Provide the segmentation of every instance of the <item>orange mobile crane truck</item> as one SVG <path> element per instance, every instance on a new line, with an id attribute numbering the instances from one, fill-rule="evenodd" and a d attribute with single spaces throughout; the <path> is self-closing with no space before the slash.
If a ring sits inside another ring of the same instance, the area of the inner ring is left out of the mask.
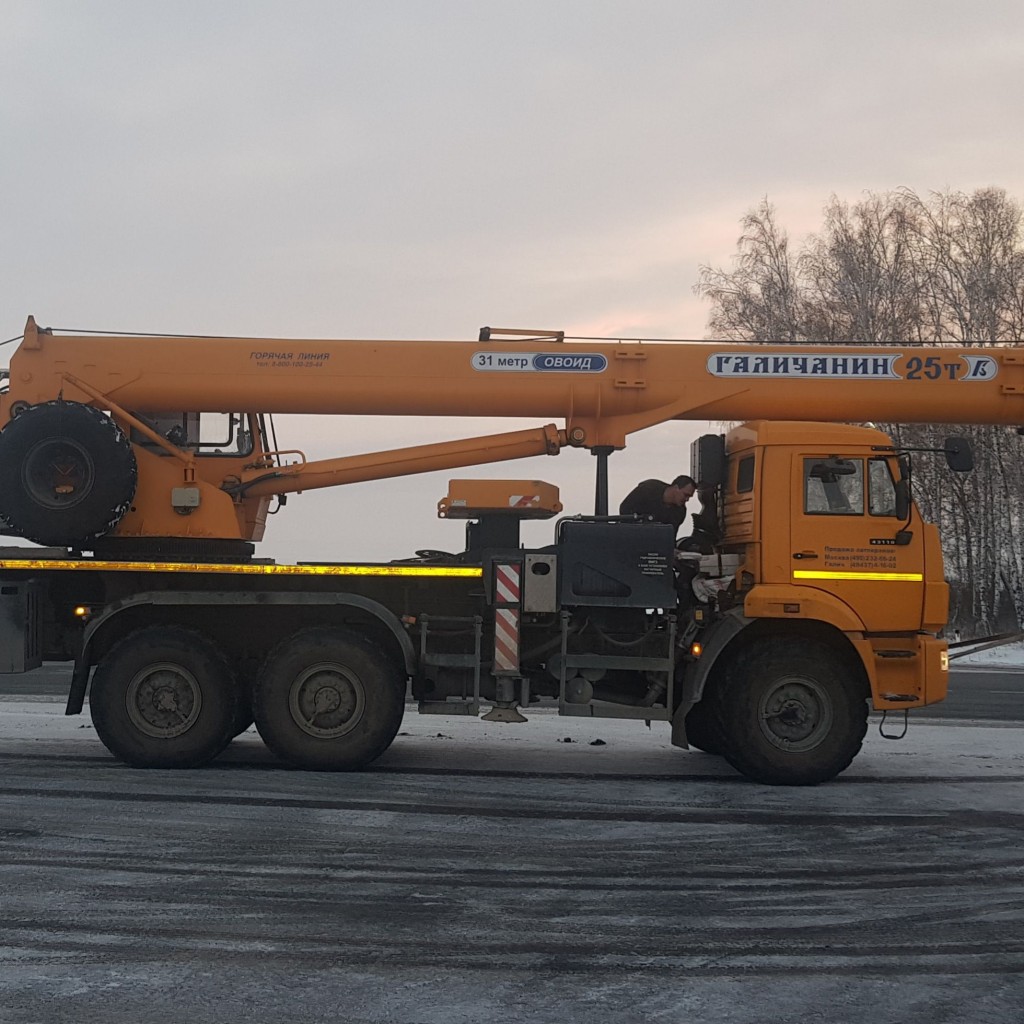
<path id="1" fill-rule="evenodd" d="M 861 747 L 869 708 L 900 712 L 942 700 L 948 686 L 947 589 L 936 527 L 923 521 L 910 495 L 909 459 L 883 432 L 843 421 L 962 422 L 1016 425 L 1024 422 L 1024 348 L 749 346 L 724 343 L 568 342 L 560 333 L 483 330 L 477 342 L 283 340 L 69 334 L 40 329 L 31 317 L 0 383 L 0 514 L 6 531 L 45 546 L 0 548 L 0 672 L 28 671 L 45 659 L 75 661 L 66 713 L 80 714 L 87 694 L 97 733 L 115 757 L 139 767 L 193 767 L 208 762 L 253 721 L 270 750 L 300 768 L 361 769 L 385 751 L 398 731 L 409 687 L 422 713 L 478 715 L 485 700 L 490 720 L 523 721 L 519 709 L 546 698 L 563 714 L 669 722 L 674 743 L 719 753 L 748 778 L 770 784 L 819 784 L 844 770 Z M 597 454 L 596 514 L 560 518 L 551 545 L 532 549 L 520 544 L 520 521 L 560 513 L 557 489 L 540 482 L 452 480 L 438 515 L 467 520 L 465 550 L 379 564 L 279 564 L 253 557 L 273 500 L 316 487 L 555 453 L 568 444 Z M 671 526 L 607 514 L 607 458 L 632 432 L 673 419 L 748 422 L 694 443 L 692 472 L 701 485 L 700 533 L 680 552 Z M 313 463 L 275 443 L 271 413 L 562 418 L 563 424 Z M 952 470 L 971 468 L 967 443 L 950 438 L 944 450 Z"/>

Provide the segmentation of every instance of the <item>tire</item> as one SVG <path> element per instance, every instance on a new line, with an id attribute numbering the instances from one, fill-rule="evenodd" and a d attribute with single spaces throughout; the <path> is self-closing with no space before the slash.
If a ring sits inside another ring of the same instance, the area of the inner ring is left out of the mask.
<path id="1" fill-rule="evenodd" d="M 725 743 L 724 756 L 736 769 L 754 781 L 771 785 L 812 785 L 827 781 L 841 773 L 859 752 L 867 727 L 867 691 L 860 676 L 831 646 L 809 638 L 756 640 L 727 664 L 714 714 Z"/>
<path id="2" fill-rule="evenodd" d="M 362 638 L 332 627 L 316 627 L 301 631 L 282 642 L 268 656 L 259 673 L 254 692 L 254 714 L 257 728 L 266 745 L 282 759 L 301 768 L 331 771 L 356 770 L 369 764 L 388 748 L 398 730 L 404 711 L 405 679 L 400 669 L 376 646 Z"/>
<path id="3" fill-rule="evenodd" d="M 238 688 L 225 658 L 214 644 L 196 632 L 180 627 L 146 627 L 122 639 L 98 664 L 91 684 L 89 700 L 91 718 L 100 738 L 110 752 L 130 766 L 144 768 L 195 768 L 213 760 L 231 741 L 238 711 Z"/>
<path id="4" fill-rule="evenodd" d="M 254 723 L 252 704 L 251 687 L 246 686 L 243 682 L 239 682 L 238 694 L 235 715 L 233 719 L 231 730 L 231 737 L 235 738 L 246 732 Z"/>
<path id="5" fill-rule="evenodd" d="M 86 547 L 112 529 L 130 507 L 137 485 L 137 465 L 130 442 L 113 420 L 99 410 L 76 402 L 53 401 L 28 407 L 7 424 L 0 434 L 0 516 L 22 535 L 42 545 Z"/>
<path id="6" fill-rule="evenodd" d="M 684 718 L 687 742 L 690 747 L 714 755 L 723 755 L 725 747 L 725 742 L 717 716 L 716 698 L 717 688 L 709 681 L 699 702 L 692 707 Z"/>

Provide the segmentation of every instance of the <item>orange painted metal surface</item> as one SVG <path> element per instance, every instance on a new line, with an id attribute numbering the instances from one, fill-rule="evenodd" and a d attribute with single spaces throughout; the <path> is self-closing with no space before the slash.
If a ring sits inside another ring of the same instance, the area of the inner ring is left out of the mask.
<path id="1" fill-rule="evenodd" d="M 449 481 L 448 494 L 438 502 L 438 518 L 472 519 L 483 514 L 508 516 L 523 519 L 548 519 L 562 511 L 558 488 L 549 483 L 535 480 L 488 480 L 454 479 Z"/>
<path id="2" fill-rule="evenodd" d="M 477 341 L 341 340 L 50 335 L 38 330 L 31 318 L 22 343 L 11 359 L 10 392 L 0 398 L 0 422 L 5 422 L 12 402 L 38 403 L 58 396 L 91 403 L 94 399 L 72 383 L 73 377 L 128 409 L 149 411 L 220 411 L 243 408 L 265 412 L 371 415 L 563 417 L 574 444 L 623 446 L 627 434 L 670 419 L 735 420 L 759 418 L 828 421 L 960 422 L 1021 424 L 1024 420 L 1024 348 L 791 346 L 770 348 L 711 342 L 564 342 L 528 339 Z"/>
<path id="3" fill-rule="evenodd" d="M 960 348 L 801 346 L 767 348 L 714 342 L 564 341 L 553 331 L 541 337 L 496 337 L 475 341 L 339 340 L 71 335 L 41 331 L 30 317 L 21 344 L 12 356 L 8 391 L 0 395 L 0 426 L 21 407 L 62 397 L 111 410 L 118 420 L 150 438 L 150 451 L 138 450 L 140 478 L 134 505 L 115 529 L 118 535 L 261 539 L 272 496 L 313 488 L 557 453 L 564 445 L 623 447 L 630 433 L 671 419 L 853 421 L 1024 423 L 1024 347 Z M 459 417 L 554 417 L 565 421 L 525 430 L 308 463 L 303 458 L 281 466 L 264 450 L 256 427 L 251 453 L 212 456 L 176 447 L 144 425 L 147 419 L 169 414 L 240 412 Z M 738 501 L 726 506 L 726 518 L 745 517 L 761 573 L 789 568 L 761 532 L 760 513 Z M 170 491 L 183 484 L 199 488 L 198 504 L 189 510 L 171 507 Z"/>

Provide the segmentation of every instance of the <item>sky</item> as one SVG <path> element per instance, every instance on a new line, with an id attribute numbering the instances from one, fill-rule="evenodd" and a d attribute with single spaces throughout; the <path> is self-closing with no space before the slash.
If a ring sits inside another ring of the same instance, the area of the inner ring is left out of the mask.
<path id="1" fill-rule="evenodd" d="M 830 195 L 854 202 L 866 191 L 1001 188 L 1024 201 L 1024 4 L 1009 2 L 650 0 L 336 0 L 325 2 L 0 0 L 0 220 L 7 243 L 0 254 L 0 340 L 19 334 L 28 314 L 56 328 L 307 338 L 473 339 L 482 325 L 552 329 L 601 337 L 701 338 L 710 309 L 693 291 L 700 265 L 729 266 L 743 214 L 766 196 L 795 241 L 817 228 Z M 592 512 L 594 459 L 581 450 L 556 457 L 303 493 L 272 519 L 258 554 L 283 560 L 397 559 L 417 548 L 460 549 L 463 524 L 435 519 L 449 476 L 536 478 L 559 484 L 566 513 Z M 279 441 L 321 459 L 533 425 L 522 421 L 278 417 Z M 636 435 L 609 462 L 613 506 L 639 479 L 688 471 L 690 441 L 710 426 L 673 422 Z M 550 522 L 525 528 L 528 544 L 550 542 Z"/>

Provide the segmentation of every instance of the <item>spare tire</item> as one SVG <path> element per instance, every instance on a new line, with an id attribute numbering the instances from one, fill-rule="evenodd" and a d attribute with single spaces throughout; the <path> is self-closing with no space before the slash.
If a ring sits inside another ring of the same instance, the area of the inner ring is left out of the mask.
<path id="1" fill-rule="evenodd" d="M 131 443 L 113 420 L 98 409 L 75 402 L 53 401 L 28 407 L 7 424 L 0 434 L 0 515 L 21 535 L 40 544 L 83 548 L 110 531 L 129 509 L 137 485 L 137 466 Z"/>

